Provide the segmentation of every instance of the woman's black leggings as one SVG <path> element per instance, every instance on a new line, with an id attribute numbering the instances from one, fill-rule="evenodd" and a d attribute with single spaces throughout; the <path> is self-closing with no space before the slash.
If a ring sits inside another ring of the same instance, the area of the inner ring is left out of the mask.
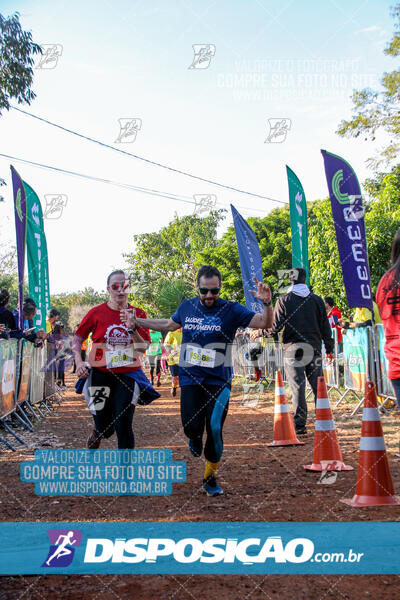
<path id="1" fill-rule="evenodd" d="M 57 379 L 63 383 L 64 385 L 65 381 L 65 359 L 60 359 L 58 363 L 57 370 Z"/>
<path id="2" fill-rule="evenodd" d="M 90 388 L 91 386 L 91 397 L 96 413 L 94 416 L 95 428 L 97 435 L 104 438 L 109 438 L 115 431 L 117 435 L 119 449 L 134 449 L 134 436 L 132 426 L 135 407 L 132 403 L 135 381 L 126 375 L 116 374 L 92 368 Z"/>
<path id="3" fill-rule="evenodd" d="M 150 374 L 152 379 L 154 376 L 154 369 L 156 369 L 156 375 L 160 374 L 161 372 L 161 354 L 157 355 L 149 356 Z"/>

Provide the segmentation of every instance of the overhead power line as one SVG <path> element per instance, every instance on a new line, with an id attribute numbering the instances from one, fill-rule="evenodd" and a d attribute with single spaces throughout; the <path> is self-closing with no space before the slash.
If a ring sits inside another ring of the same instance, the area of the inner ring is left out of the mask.
<path id="1" fill-rule="evenodd" d="M 67 175 L 82 178 L 101 183 L 133 190 L 137 192 L 182 202 L 189 204 L 196 205 L 196 201 L 186 196 L 180 196 L 173 193 L 137 186 L 130 184 L 102 178 L 60 168 L 35 162 L 5 154 L 0 154 L 0 158 L 4 158 L 39 168 L 53 171 Z M 237 206 L 239 208 L 247 210 L 260 212 L 265 214 L 265 211 L 249 207 Z M 229 205 L 217 202 L 218 206 L 229 208 Z"/>
<path id="2" fill-rule="evenodd" d="M 60 125 L 16 107 L 14 106 L 10 106 L 15 110 L 26 115 L 71 134 L 96 144 L 100 146 L 130 157 L 172 172 L 227 189 L 233 191 L 266 200 L 283 204 L 287 204 L 287 202 L 268 197 L 230 186 L 205 178 L 174 168 L 123 150 L 110 145 L 80 133 L 67 128 Z"/>

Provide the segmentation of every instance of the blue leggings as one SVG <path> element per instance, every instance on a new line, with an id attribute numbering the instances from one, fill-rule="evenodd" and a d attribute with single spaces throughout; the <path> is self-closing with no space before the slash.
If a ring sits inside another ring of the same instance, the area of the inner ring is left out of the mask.
<path id="1" fill-rule="evenodd" d="M 220 461 L 222 455 L 223 447 L 222 428 L 228 411 L 230 391 L 230 386 L 223 384 L 221 386 L 215 385 L 209 385 L 204 383 L 200 385 L 185 385 L 181 387 L 181 417 L 185 435 L 190 439 L 203 436 L 204 428 L 206 428 L 207 434 L 206 442 L 204 448 L 204 457 L 211 462 L 215 463 Z"/>

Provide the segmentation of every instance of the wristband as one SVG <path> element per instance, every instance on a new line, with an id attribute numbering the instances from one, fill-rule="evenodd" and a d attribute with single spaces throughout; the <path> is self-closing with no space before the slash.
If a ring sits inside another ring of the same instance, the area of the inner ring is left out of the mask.
<path id="1" fill-rule="evenodd" d="M 272 302 L 272 300 L 268 301 L 270 302 L 266 302 L 262 301 L 263 305 L 269 307 L 267 306 L 271 306 Z"/>
<path id="2" fill-rule="evenodd" d="M 129 329 L 127 330 L 129 334 L 132 334 L 136 332 L 136 327 L 135 327 L 131 329 Z"/>

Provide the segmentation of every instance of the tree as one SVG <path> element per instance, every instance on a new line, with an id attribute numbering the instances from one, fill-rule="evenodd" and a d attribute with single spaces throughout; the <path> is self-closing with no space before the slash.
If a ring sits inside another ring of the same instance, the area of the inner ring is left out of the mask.
<path id="1" fill-rule="evenodd" d="M 10 106 L 10 99 L 15 98 L 19 104 L 27 103 L 29 105 L 36 96 L 31 89 L 33 81 L 33 73 L 34 55 L 43 53 L 41 47 L 32 41 L 32 35 L 30 31 L 24 31 L 19 21 L 19 13 L 16 12 L 11 16 L 7 18 L 0 14 L 0 116 L 3 109 L 9 110 Z"/>
<path id="2" fill-rule="evenodd" d="M 82 320 L 87 313 L 94 305 L 88 304 L 78 304 L 71 307 L 68 312 L 67 322 L 62 321 L 66 327 L 70 332 L 74 332 L 77 326 Z"/>
<path id="3" fill-rule="evenodd" d="M 132 280 L 133 288 L 132 293 L 134 300 L 148 312 L 154 314 L 159 312 L 158 298 L 161 285 L 168 281 L 180 280 L 185 283 L 187 289 L 193 289 L 193 283 L 196 272 L 196 259 L 202 250 L 213 247 L 217 244 L 217 226 L 224 218 L 225 209 L 212 210 L 207 217 L 201 218 L 196 215 L 190 215 L 180 218 L 176 215 L 174 220 L 157 232 L 134 235 L 136 247 L 135 251 L 124 256 L 128 262 L 128 270 Z"/>
<path id="4" fill-rule="evenodd" d="M 10 295 L 9 307 L 16 308 L 18 304 L 18 279 L 17 270 L 16 251 L 15 247 L 11 246 L 7 243 L 0 243 L 0 289 L 7 289 Z M 27 289 L 27 284 L 24 288 Z"/>
<path id="5" fill-rule="evenodd" d="M 394 236 L 400 225 L 400 165 L 397 165 L 391 172 L 381 177 L 376 181 L 367 180 L 365 186 L 372 196 L 372 199 L 368 206 L 365 218 L 372 288 L 375 292 L 380 279 L 389 266 L 391 253 L 391 247 Z"/>
<path id="6" fill-rule="evenodd" d="M 104 292 L 98 292 L 90 287 L 81 291 L 70 293 L 63 293 L 51 296 L 51 308 L 56 308 L 60 313 L 60 319 L 69 330 L 69 331 L 73 332 L 75 327 L 80 321 L 89 309 L 108 300 L 108 294 Z M 73 321 L 74 317 L 76 317 L 77 321 Z M 75 307 L 85 307 L 78 309 Z"/>
<path id="7" fill-rule="evenodd" d="M 400 69 L 396 69 L 390 72 L 384 73 L 381 82 L 383 90 L 378 92 L 368 88 L 355 92 L 352 97 L 353 107 L 353 115 L 350 121 L 342 120 L 336 133 L 343 137 L 358 137 L 362 134 L 365 135 L 365 141 L 370 140 L 374 141 L 378 130 L 388 133 L 391 138 L 389 142 L 377 156 L 368 159 L 368 165 L 377 169 L 381 163 L 388 165 L 397 155 L 400 148 Z M 395 31 L 392 39 L 383 52 L 387 55 L 397 57 L 400 53 L 400 2 L 392 10 L 392 14 L 395 20 Z"/>
<path id="8" fill-rule="evenodd" d="M 329 200 L 323 200 L 312 203 L 309 218 L 309 252 L 310 282 L 313 292 L 323 297 L 328 296 L 332 296 L 335 302 L 342 311 L 347 309 L 347 302 L 338 250 L 334 223 L 331 210 L 331 205 Z"/>
<path id="9" fill-rule="evenodd" d="M 193 285 L 183 280 L 179 279 L 175 281 L 163 280 L 159 288 L 157 301 L 158 315 L 159 318 L 168 318 L 172 315 L 183 300 L 193 297 L 196 293 Z"/>
<path id="10" fill-rule="evenodd" d="M 259 243 L 264 281 L 268 283 L 275 292 L 279 294 L 280 276 L 282 271 L 291 268 L 291 242 L 289 206 L 272 210 L 265 218 L 253 217 L 246 220 L 255 233 Z M 221 296 L 230 300 L 244 303 L 244 294 L 235 232 L 233 224 L 213 248 L 202 251 L 195 265 L 210 264 L 217 266 L 221 273 L 223 281 Z"/>

